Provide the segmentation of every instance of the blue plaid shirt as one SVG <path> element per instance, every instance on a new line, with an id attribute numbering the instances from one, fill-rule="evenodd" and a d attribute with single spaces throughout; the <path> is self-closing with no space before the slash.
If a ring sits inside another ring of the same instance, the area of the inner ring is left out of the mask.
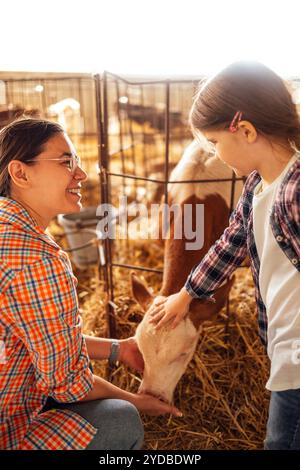
<path id="1" fill-rule="evenodd" d="M 203 299 L 213 297 L 214 292 L 233 272 L 243 261 L 248 253 L 250 258 L 251 268 L 255 286 L 256 300 L 258 311 L 259 334 L 264 345 L 267 345 L 267 319 L 266 308 L 261 296 L 259 288 L 259 278 L 260 262 L 254 238 L 252 205 L 254 190 L 261 178 L 257 172 L 252 172 L 247 179 L 240 199 L 235 210 L 230 217 L 229 225 L 220 238 L 211 248 L 198 265 L 194 267 L 188 278 L 185 287 L 192 297 Z M 300 271 L 300 158 L 298 158 L 285 175 L 277 193 L 270 217 L 270 222 L 273 234 L 279 246 L 291 262 L 291 265 Z"/>

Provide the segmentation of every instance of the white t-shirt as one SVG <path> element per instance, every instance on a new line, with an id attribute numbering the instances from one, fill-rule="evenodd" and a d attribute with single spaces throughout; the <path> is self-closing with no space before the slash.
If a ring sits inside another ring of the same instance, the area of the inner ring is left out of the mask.
<path id="1" fill-rule="evenodd" d="M 268 186 L 260 192 L 262 183 L 259 183 L 255 189 L 253 200 L 253 225 L 255 241 L 260 262 L 259 283 L 260 292 L 266 308 L 268 323 L 268 353 L 271 363 L 270 377 L 265 387 L 272 391 L 279 391 L 300 388 L 300 365 L 297 360 L 300 346 L 300 274 L 279 246 L 273 234 L 270 223 L 270 215 L 277 191 L 287 171 L 300 155 L 296 153 L 291 159 L 281 174 Z"/>

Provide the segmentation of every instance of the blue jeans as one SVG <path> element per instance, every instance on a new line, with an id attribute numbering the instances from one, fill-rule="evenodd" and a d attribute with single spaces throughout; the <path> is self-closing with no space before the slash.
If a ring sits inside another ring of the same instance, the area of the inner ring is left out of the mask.
<path id="1" fill-rule="evenodd" d="M 140 449 L 143 443 L 144 432 L 142 423 L 137 409 L 130 403 L 126 401 L 117 399 L 101 399 L 84 402 L 68 403 L 59 403 L 49 397 L 42 411 L 46 411 L 52 408 L 61 409 L 68 409 L 80 415 L 99 430 L 85 450 L 136 450 Z"/>
<path id="2" fill-rule="evenodd" d="M 300 450 L 300 389 L 296 389 L 294 390 L 288 390 L 277 392 L 272 392 L 269 408 L 269 414 L 266 438 L 264 443 L 266 450 Z"/>

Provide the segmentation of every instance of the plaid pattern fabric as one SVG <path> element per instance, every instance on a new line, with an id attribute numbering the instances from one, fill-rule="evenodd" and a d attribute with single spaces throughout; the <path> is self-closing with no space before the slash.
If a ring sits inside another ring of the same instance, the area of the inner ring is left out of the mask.
<path id="1" fill-rule="evenodd" d="M 68 410 L 41 411 L 49 396 L 60 402 L 77 402 L 93 388 L 93 376 L 90 369 L 86 345 L 82 333 L 76 291 L 76 282 L 68 257 L 50 237 L 39 228 L 26 210 L 13 199 L 0 197 L 0 258 L 1 262 L 0 283 L 0 339 L 4 345 L 4 353 L 0 363 L 0 449 L 85 449 L 97 431 L 90 423 L 80 416 Z"/>
<path id="2" fill-rule="evenodd" d="M 202 299 L 212 297 L 214 292 L 233 272 L 242 262 L 249 253 L 251 268 L 255 286 L 256 300 L 258 311 L 259 334 L 264 345 L 267 345 L 267 319 L 266 308 L 260 294 L 259 287 L 259 276 L 260 262 L 255 244 L 253 227 L 252 204 L 254 189 L 261 180 L 258 172 L 253 172 L 247 178 L 242 195 L 235 210 L 231 216 L 228 227 L 220 238 L 211 248 L 199 264 L 194 267 L 185 285 L 186 289 L 193 297 Z M 299 157 L 287 172 L 278 191 L 270 216 L 270 222 L 273 234 L 280 247 L 296 269 L 300 272 L 300 159 Z"/>

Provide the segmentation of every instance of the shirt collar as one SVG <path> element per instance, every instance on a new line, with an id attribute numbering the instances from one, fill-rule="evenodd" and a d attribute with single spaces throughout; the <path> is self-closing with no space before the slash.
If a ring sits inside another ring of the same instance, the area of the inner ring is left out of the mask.
<path id="1" fill-rule="evenodd" d="M 39 226 L 30 214 L 27 209 L 14 199 L 6 197 L 0 197 L 0 224 L 9 224 L 19 229 L 36 235 L 42 240 L 56 249 L 60 249 L 56 242 Z"/>

